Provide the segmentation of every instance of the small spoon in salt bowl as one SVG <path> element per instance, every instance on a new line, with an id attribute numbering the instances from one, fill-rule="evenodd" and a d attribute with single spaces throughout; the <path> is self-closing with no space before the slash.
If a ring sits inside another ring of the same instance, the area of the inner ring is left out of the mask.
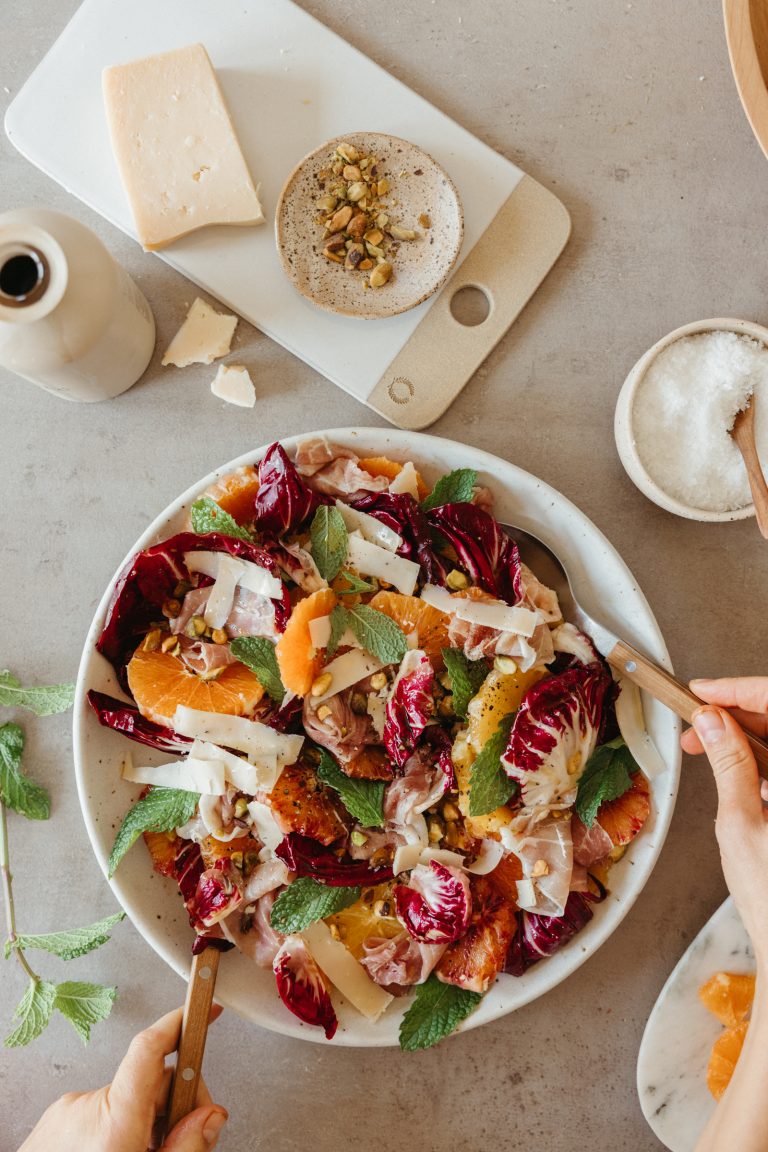
<path id="1" fill-rule="evenodd" d="M 755 398 L 753 394 L 748 400 L 746 406 L 738 412 L 730 433 L 742 455 L 747 473 L 755 510 L 756 520 L 762 536 L 768 540 L 768 489 L 755 443 Z"/>

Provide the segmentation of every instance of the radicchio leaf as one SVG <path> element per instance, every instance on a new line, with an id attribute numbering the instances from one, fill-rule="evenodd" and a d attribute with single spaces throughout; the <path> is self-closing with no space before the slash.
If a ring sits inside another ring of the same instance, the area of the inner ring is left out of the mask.
<path id="1" fill-rule="evenodd" d="M 517 545 L 502 529 L 494 517 L 476 505 L 464 502 L 444 505 L 429 511 L 428 524 L 450 543 L 457 554 L 459 565 L 481 588 L 511 605 L 519 604 L 523 597 L 520 556 Z"/>
<path id="2" fill-rule="evenodd" d="M 225 552 L 230 555 L 257 564 L 279 577 L 279 570 L 273 558 L 263 549 L 246 541 L 215 533 L 201 535 L 191 532 L 182 532 L 135 555 L 126 565 L 118 577 L 107 612 L 105 626 L 95 646 L 115 668 L 122 687 L 128 691 L 125 667 L 139 639 L 158 615 L 164 601 L 172 596 L 178 581 L 191 579 L 183 559 L 185 553 L 195 551 Z M 283 601 L 275 601 L 275 628 L 283 632 L 291 609 L 287 587 L 283 587 Z"/>
<path id="3" fill-rule="evenodd" d="M 255 523 L 258 531 L 276 537 L 296 529 L 322 504 L 334 503 L 331 499 L 311 489 L 303 480 L 279 443 L 275 443 L 268 448 L 259 466 L 259 486 L 255 502 Z"/>
<path id="4" fill-rule="evenodd" d="M 177 734 L 172 729 L 157 724 L 143 717 L 139 712 L 135 704 L 128 703 L 103 693 L 92 690 L 87 693 L 87 700 L 102 725 L 122 733 L 138 743 L 169 754 L 185 754 L 193 742 L 191 738 Z"/>
<path id="5" fill-rule="evenodd" d="M 309 876 L 331 887 L 377 885 L 393 878 L 392 866 L 371 867 L 365 860 L 354 860 L 337 856 L 331 848 L 325 847 L 316 841 L 296 833 L 288 833 L 275 850 L 275 854 L 298 876 Z"/>
<path id="6" fill-rule="evenodd" d="M 522 801 L 525 807 L 550 809 L 564 803 L 572 803 L 579 777 L 596 746 L 601 728 L 605 701 L 612 699 L 613 680 L 605 665 L 597 661 L 587 665 L 577 665 L 560 674 L 540 681 L 528 690 L 516 715 L 501 763 L 508 775 L 520 784 Z"/>
<path id="7" fill-rule="evenodd" d="M 232 867 L 228 859 L 220 858 L 215 861 L 213 867 L 206 869 L 199 875 L 194 893 L 185 903 L 190 916 L 190 922 L 198 933 L 210 928 L 224 918 L 242 902 L 242 892 L 233 879 Z"/>
<path id="8" fill-rule="evenodd" d="M 196 934 L 191 951 L 193 955 L 198 955 L 210 947 L 222 952 L 229 951 L 235 947 L 234 943 L 219 935 L 214 935 L 213 932 L 209 934 Z"/>
<path id="9" fill-rule="evenodd" d="M 517 913 L 518 924 L 517 931 L 508 951 L 504 971 L 514 976 L 522 976 L 526 970 L 543 958 L 550 956 L 574 937 L 593 917 L 589 895 L 573 892 L 569 896 L 562 916 L 555 917 L 524 912 Z"/>
<path id="10" fill-rule="evenodd" d="M 415 649 L 408 651 L 402 660 L 387 703 L 383 742 L 391 759 L 398 768 L 402 768 L 417 744 L 422 733 L 432 717 L 434 706 L 433 694 L 434 670 L 425 652 Z"/>
<path id="11" fill-rule="evenodd" d="M 334 1036 L 338 1023 L 328 990 L 319 968 L 301 938 L 293 935 L 287 937 L 274 958 L 273 965 L 279 995 L 286 1007 L 301 1020 L 310 1025 L 322 1027 L 328 1040 Z"/>
<path id="12" fill-rule="evenodd" d="M 433 544 L 428 519 L 413 496 L 407 493 L 395 493 L 384 492 L 365 496 L 354 502 L 351 507 L 368 514 L 386 525 L 401 536 L 403 542 L 398 550 L 398 554 L 418 562 L 421 566 L 423 575 L 427 582 L 444 586 L 447 574 L 451 567 L 437 552 Z"/>
<path id="13" fill-rule="evenodd" d="M 428 865 L 418 865 L 411 871 L 408 885 L 395 885 L 394 894 L 397 917 L 413 938 L 422 943 L 450 943 L 460 938 L 466 930 L 471 916 L 472 904 L 469 880 L 464 872 L 431 860 Z"/>
<path id="14" fill-rule="evenodd" d="M 453 744 L 450 736 L 445 729 L 435 724 L 431 724 L 424 730 L 423 743 L 431 746 L 433 753 L 433 762 L 442 772 L 444 780 L 443 793 L 457 789 L 456 773 L 452 755 L 452 748 Z"/>

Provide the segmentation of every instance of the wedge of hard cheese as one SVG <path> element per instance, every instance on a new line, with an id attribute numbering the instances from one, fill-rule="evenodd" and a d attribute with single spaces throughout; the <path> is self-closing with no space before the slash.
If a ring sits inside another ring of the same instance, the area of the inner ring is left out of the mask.
<path id="1" fill-rule="evenodd" d="M 264 218 L 258 196 L 239 144 L 212 65 L 204 46 L 198 44 L 104 69 L 103 90 L 113 148 L 141 243 L 145 249 L 159 249 L 188 233 L 211 224 L 252 225 L 263 222 Z"/>

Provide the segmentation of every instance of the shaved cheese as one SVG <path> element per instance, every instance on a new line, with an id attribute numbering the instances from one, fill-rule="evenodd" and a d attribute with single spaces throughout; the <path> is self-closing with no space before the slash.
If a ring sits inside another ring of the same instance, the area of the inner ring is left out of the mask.
<path id="1" fill-rule="evenodd" d="M 261 566 L 247 560 L 242 562 L 245 569 L 238 582 L 240 586 L 258 594 L 264 595 L 273 599 L 282 599 L 283 591 L 283 585 L 280 579 Z"/>
<path id="2" fill-rule="evenodd" d="M 203 760 L 190 756 L 184 759 L 156 766 L 136 767 L 127 764 L 123 764 L 123 779 L 133 783 L 171 788 L 213 796 L 221 796 L 226 792 L 225 769 L 222 760 Z"/>
<path id="3" fill-rule="evenodd" d="M 184 322 L 173 338 L 162 359 L 163 366 L 173 365 L 182 368 L 194 363 L 210 364 L 215 360 L 229 353 L 232 339 L 238 320 L 235 316 L 217 312 L 198 296 L 191 306 Z"/>
<path id="4" fill-rule="evenodd" d="M 342 942 L 334 939 L 327 924 L 320 920 L 308 926 L 301 934 L 314 960 L 332 983 L 358 1011 L 372 1021 L 377 1020 L 394 998 L 372 981 L 363 967 L 348 950 Z"/>
<path id="5" fill-rule="evenodd" d="M 395 478 L 390 482 L 389 489 L 390 493 L 405 493 L 409 494 L 418 500 L 419 496 L 416 470 L 412 462 L 408 461 L 403 466 L 401 470 Z"/>
<path id="6" fill-rule="evenodd" d="M 427 865 L 433 860 L 444 865 L 462 870 L 470 871 L 465 866 L 463 856 L 449 850 L 429 847 L 424 848 L 417 844 L 407 844 L 397 848 L 394 855 L 392 868 L 395 875 L 405 871 L 412 871 L 418 864 Z"/>
<path id="7" fill-rule="evenodd" d="M 224 765 L 225 779 L 239 791 L 253 795 L 260 791 L 271 791 L 282 769 L 278 769 L 277 757 L 262 756 L 262 764 L 253 765 L 245 759 L 210 742 L 195 740 L 190 750 L 190 755 L 201 760 L 221 761 Z"/>
<path id="8" fill-rule="evenodd" d="M 394 586 L 403 594 L 410 595 L 414 592 L 420 568 L 418 563 L 399 556 L 355 534 L 350 534 L 349 539 L 348 562 L 362 574 L 376 577 Z"/>
<path id="9" fill-rule="evenodd" d="M 512 632 L 527 638 L 531 637 L 540 621 L 539 613 L 523 607 L 512 607 L 499 600 L 472 600 L 465 598 L 452 596 L 447 590 L 428 583 L 422 590 L 421 597 L 427 604 L 447 614 L 453 615 L 466 622 L 480 625 L 504 632 Z"/>
<path id="10" fill-rule="evenodd" d="M 330 616 L 316 617 L 309 622 L 310 639 L 314 648 L 319 649 L 327 647 L 331 637 L 331 623 Z M 346 629 L 338 641 L 340 646 L 361 648 L 360 643 L 350 629 Z"/>
<path id="11" fill-rule="evenodd" d="M 242 560 L 230 556 L 226 553 L 202 550 L 184 553 L 184 561 L 189 571 L 203 574 L 217 580 L 225 567 L 234 572 L 234 565 L 238 567 L 237 583 L 255 593 L 264 595 L 274 599 L 281 599 L 283 592 L 282 582 L 265 568 L 250 561 Z"/>
<path id="12" fill-rule="evenodd" d="M 358 531 L 367 540 L 392 552 L 397 552 L 403 542 L 402 537 L 387 525 L 381 522 L 371 515 L 355 509 L 337 499 L 336 506 L 349 532 Z"/>
<path id="13" fill-rule="evenodd" d="M 263 861 L 271 859 L 274 851 L 284 838 L 284 834 L 276 822 L 269 806 L 259 801 L 252 801 L 248 806 L 248 811 L 253 821 L 256 838 L 262 842 L 263 846 L 258 857 Z"/>
<path id="14" fill-rule="evenodd" d="M 384 693 L 370 693 L 367 697 L 366 710 L 371 719 L 374 728 L 379 738 L 383 737 L 386 720 L 387 695 L 385 691 Z"/>
<path id="15" fill-rule="evenodd" d="M 352 686 L 368 676 L 382 669 L 384 664 L 362 649 L 358 648 L 348 651 L 337 657 L 324 667 L 323 673 L 330 673 L 331 677 L 329 688 L 321 695 L 313 699 L 313 703 L 317 706 L 330 697 Z"/>
<path id="16" fill-rule="evenodd" d="M 217 373 L 210 386 L 213 395 L 235 405 L 242 407 L 254 407 L 256 399 L 255 389 L 247 368 L 241 365 L 222 365 L 218 367 Z"/>
<path id="17" fill-rule="evenodd" d="M 296 762 L 304 741 L 304 736 L 282 734 L 259 722 L 236 716 L 198 710 L 179 705 L 169 723 L 176 733 L 246 752 L 252 761 L 268 765 L 274 757 L 279 768 Z"/>
<path id="18" fill-rule="evenodd" d="M 243 562 L 225 553 L 203 553 L 206 557 L 215 556 L 215 581 L 205 606 L 204 617 L 206 624 L 213 629 L 223 628 L 233 608 L 236 587 L 244 568 Z M 187 553 L 184 558 L 191 557 L 194 564 L 194 557 L 199 553 Z M 186 563 L 191 572 L 196 570 Z"/>
<path id="19" fill-rule="evenodd" d="M 500 842 L 490 839 L 483 839 L 481 849 L 474 863 L 466 868 L 467 872 L 476 875 L 486 875 L 495 869 L 505 854 L 505 849 Z"/>
<path id="20" fill-rule="evenodd" d="M 522 909 L 527 909 L 536 908 L 537 904 L 534 885 L 532 880 L 526 878 L 516 882 L 518 906 Z"/>

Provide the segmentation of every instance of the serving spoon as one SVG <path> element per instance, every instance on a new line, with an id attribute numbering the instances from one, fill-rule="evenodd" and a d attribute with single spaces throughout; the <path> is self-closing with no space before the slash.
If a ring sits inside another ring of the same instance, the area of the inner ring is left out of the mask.
<path id="1" fill-rule="evenodd" d="M 176 1064 L 169 1092 L 165 1124 L 166 1135 L 185 1116 L 195 1109 L 209 1022 L 209 1016 L 213 999 L 221 951 L 213 947 L 208 947 L 193 957 L 184 1009 Z"/>
<path id="2" fill-rule="evenodd" d="M 755 401 L 752 395 L 745 407 L 738 412 L 730 433 L 740 452 L 744 461 L 754 505 L 758 527 L 763 537 L 768 539 L 768 489 L 756 447 L 755 436 Z"/>
<path id="3" fill-rule="evenodd" d="M 563 616 L 591 638 L 597 648 L 611 667 L 638 687 L 645 690 L 690 724 L 694 713 L 704 702 L 672 675 L 638 650 L 618 637 L 584 610 L 575 595 L 566 569 L 555 553 L 534 534 L 515 526 L 502 523 L 501 528 L 518 544 L 525 561 L 535 572 L 538 578 L 557 593 Z M 761 776 L 768 778 L 768 743 L 749 732 L 745 732 L 756 760 Z"/>

